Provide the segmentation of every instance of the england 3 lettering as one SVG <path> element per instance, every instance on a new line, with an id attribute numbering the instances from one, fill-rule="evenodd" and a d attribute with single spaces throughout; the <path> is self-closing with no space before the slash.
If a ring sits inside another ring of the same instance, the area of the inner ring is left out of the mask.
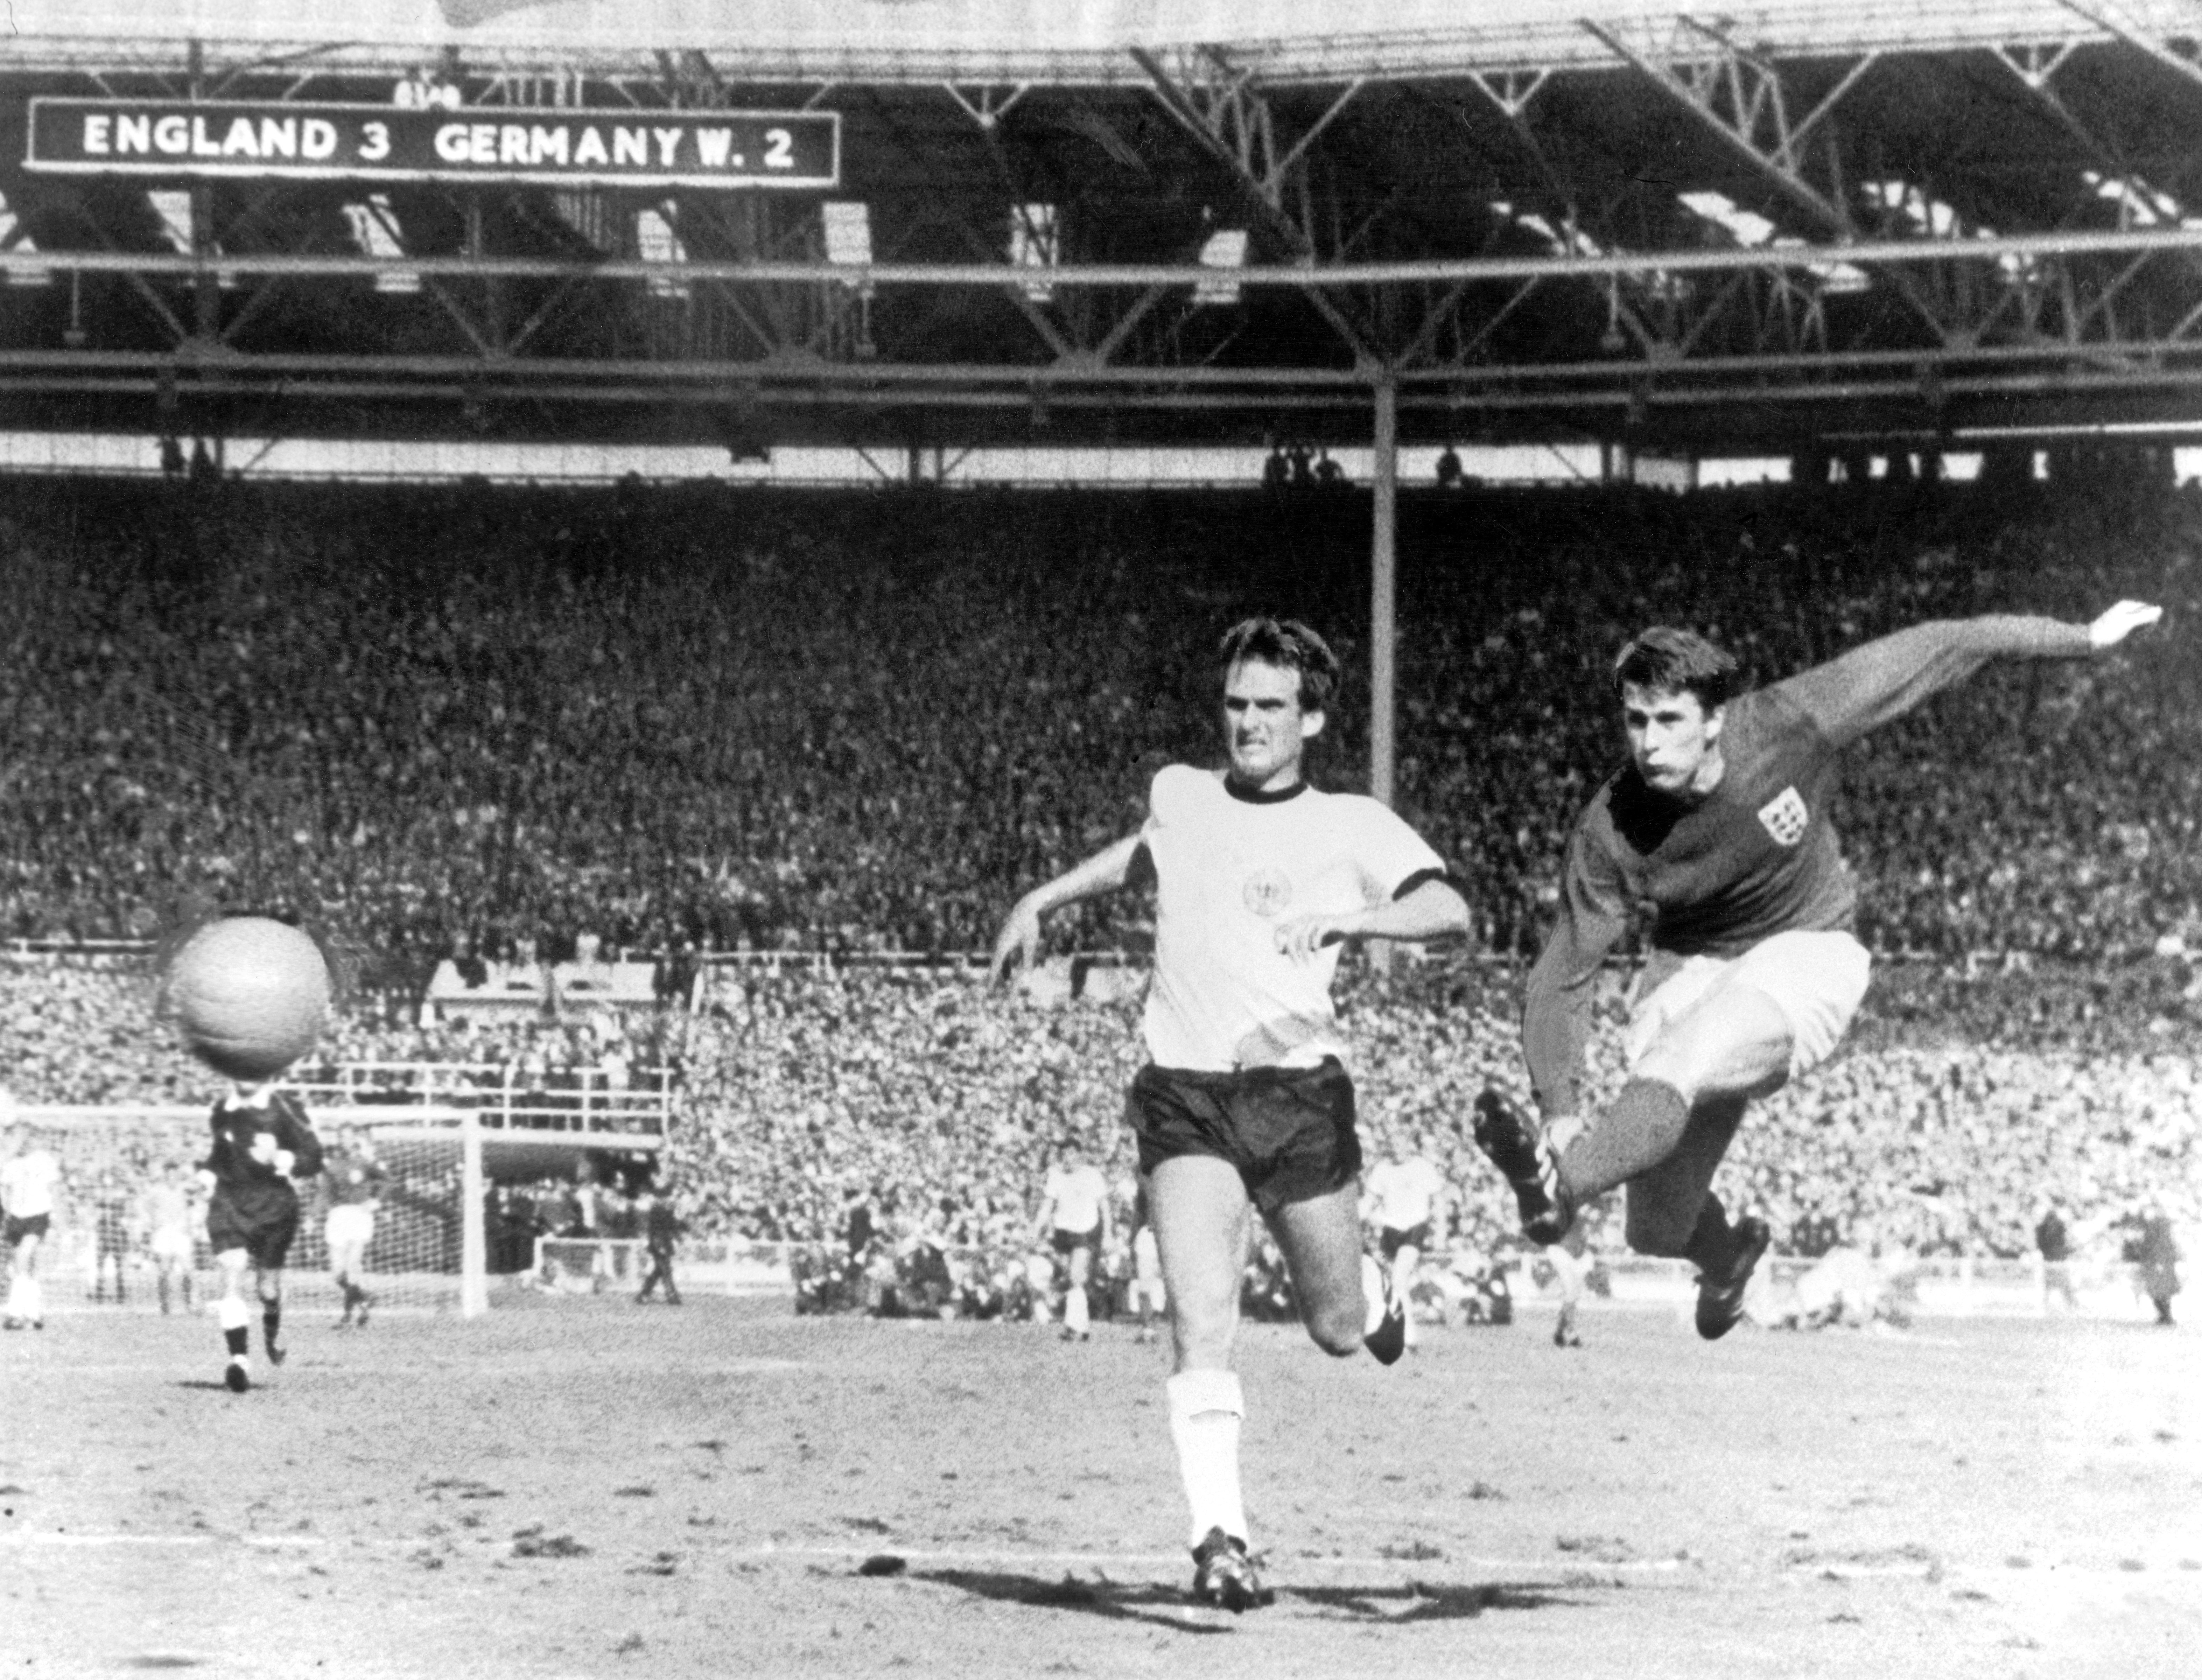
<path id="1" fill-rule="evenodd" d="M 469 111 L 328 104 L 158 102 L 42 97 L 31 101 L 25 168 L 49 173 L 415 180 L 483 180 L 669 186 L 767 186 L 827 189 L 839 183 L 839 117 L 833 112 L 706 112 L 478 108 Z"/>

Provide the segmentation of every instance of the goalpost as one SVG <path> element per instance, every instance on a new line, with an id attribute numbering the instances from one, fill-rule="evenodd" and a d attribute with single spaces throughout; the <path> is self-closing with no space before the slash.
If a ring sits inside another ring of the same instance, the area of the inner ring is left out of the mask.
<path id="1" fill-rule="evenodd" d="M 39 1252 L 38 1268 L 49 1310 L 152 1306 L 162 1299 L 160 1228 L 174 1209 L 163 1187 L 186 1190 L 190 1257 L 169 1279 L 169 1294 L 201 1304 L 220 1291 L 219 1276 L 204 1231 L 205 1198 L 194 1170 L 209 1148 L 209 1105 L 21 1106 L 12 1113 L 59 1160 L 62 1172 L 50 1234 Z M 387 1175 L 363 1264 L 375 1309 L 479 1315 L 488 1311 L 487 1183 L 479 1114 L 457 1106 L 319 1105 L 309 1111 L 324 1147 L 333 1147 L 342 1128 L 356 1127 Z M 341 1306 L 330 1276 L 324 1226 L 328 1199 L 316 1179 L 299 1182 L 301 1217 L 283 1276 L 286 1303 L 308 1312 Z"/>

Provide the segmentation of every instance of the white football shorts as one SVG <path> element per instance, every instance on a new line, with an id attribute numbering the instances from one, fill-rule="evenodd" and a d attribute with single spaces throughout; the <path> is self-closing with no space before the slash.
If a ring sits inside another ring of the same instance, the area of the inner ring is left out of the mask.
<path id="1" fill-rule="evenodd" d="M 1758 991 L 1774 1001 L 1787 1019 L 1793 1040 L 1788 1076 L 1797 1078 L 1830 1056 L 1858 1011 L 1869 981 L 1870 956 L 1851 933 L 1838 931 L 1791 931 L 1772 935 L 1737 958 L 1687 957 L 1665 979 L 1634 1002 L 1624 1043 L 1626 1057 L 1632 1067 L 1645 1057 L 1668 1026 L 1726 987 Z"/>
<path id="2" fill-rule="evenodd" d="M 374 1215 L 371 1210 L 361 1205 L 344 1204 L 329 1208 L 325 1223 L 325 1240 L 329 1248 L 333 1249 L 349 1245 L 363 1247 L 371 1241 L 374 1229 Z"/>

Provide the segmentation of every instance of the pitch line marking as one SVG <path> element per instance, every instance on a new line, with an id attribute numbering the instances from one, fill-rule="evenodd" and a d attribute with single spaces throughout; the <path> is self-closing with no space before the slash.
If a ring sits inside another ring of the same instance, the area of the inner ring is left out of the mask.
<path id="1" fill-rule="evenodd" d="M 1047 1551 L 764 1544 L 703 1550 L 709 1557 L 745 1561 L 821 1560 L 854 1564 L 878 1555 L 892 1556 L 911 1565 L 1178 1568 L 1186 1561 L 1184 1552 Z M 1331 1571 L 1388 1572 L 1412 1581 L 1466 1571 L 1496 1574 L 1575 1577 L 1607 1573 L 1671 1574 L 1705 1560 L 1695 1559 L 1582 1559 L 1452 1554 L 1430 1559 L 1284 1553 L 1269 1559 L 1277 1569 L 1315 1573 Z M 191 1547 L 233 1543 L 268 1551 L 341 1547 L 348 1550 L 416 1551 L 426 1542 L 421 1537 L 372 1540 L 297 1534 L 174 1534 L 0 1530 L 0 1548 Z M 2165 1557 L 2138 1569 L 2126 1564 L 2102 1567 L 2038 1559 L 2027 1572 L 1962 1562 L 1939 1565 L 1943 1577 L 2064 1579 L 2103 1577 L 2133 1583 L 2194 1572 L 2199 1565 L 2192 1556 Z M 1864 1565 L 1830 1562 L 1778 1566 L 1770 1572 L 1781 1578 L 1928 1578 L 1937 1571 L 1935 1564 Z"/>

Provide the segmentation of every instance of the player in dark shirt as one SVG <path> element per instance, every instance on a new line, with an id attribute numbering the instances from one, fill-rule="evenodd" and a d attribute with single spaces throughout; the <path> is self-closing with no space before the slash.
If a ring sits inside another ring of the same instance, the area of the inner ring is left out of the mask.
<path id="1" fill-rule="evenodd" d="M 1631 761 L 1602 786 L 1578 821 L 1566 855 L 1558 919 L 1525 988 L 1523 1045 L 1543 1128 L 1494 1088 L 1477 1099 L 1476 1140 L 1513 1185 L 1526 1233 L 1543 1244 L 1561 1239 L 1580 1204 L 1626 1184 L 1628 1243 L 1639 1253 L 1690 1258 L 1699 1267 L 1698 1331 L 1710 1341 L 1740 1318 L 1746 1285 L 1771 1239 L 1764 1222 L 1747 1217 L 1732 1224 L 1710 1185 L 1751 1098 L 1769 1093 L 1831 1054 L 1863 997 L 1870 964 L 1852 932 L 1856 893 L 1829 818 L 1840 749 L 2000 657 L 2076 657 L 2106 650 L 2160 616 L 2160 608 L 2123 601 L 2086 627 L 2020 616 L 1924 623 L 1870 643 L 1767 689 L 1734 696 L 1735 660 L 1693 632 L 1649 629 L 1623 650 L 1614 668 Z M 1628 1081 L 1602 1113 L 1583 1116 L 1579 1089 L 1593 986 L 1601 964 L 1639 912 L 1649 913 L 1652 957 L 1637 985 L 1627 1047 Z"/>
<path id="2" fill-rule="evenodd" d="M 224 1379 L 233 1393 L 250 1388 L 247 1349 L 249 1314 L 243 1295 L 243 1275 L 250 1264 L 262 1311 L 263 1344 L 271 1365 L 280 1365 L 281 1271 L 298 1224 L 299 1200 L 294 1182 L 320 1172 L 323 1150 L 296 1094 L 264 1084 L 237 1087 L 214 1106 L 210 1117 L 213 1145 L 199 1171 L 210 1193 L 206 1220 L 209 1242 L 222 1273 L 223 1294 L 216 1312 L 230 1356 Z"/>

